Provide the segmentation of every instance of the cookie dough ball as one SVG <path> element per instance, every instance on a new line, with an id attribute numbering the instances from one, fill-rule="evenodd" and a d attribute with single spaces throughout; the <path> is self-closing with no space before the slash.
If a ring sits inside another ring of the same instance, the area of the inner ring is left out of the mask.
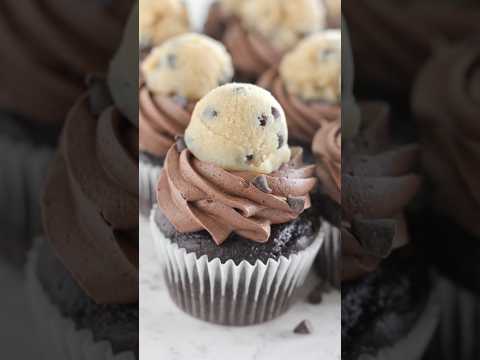
<path id="1" fill-rule="evenodd" d="M 222 9 L 225 13 L 227 15 L 240 15 L 242 11 L 242 9 L 247 0 L 219 0 L 219 4 L 220 4 Z"/>
<path id="2" fill-rule="evenodd" d="M 245 2 L 242 11 L 242 20 L 246 28 L 252 32 L 257 32 L 267 39 L 271 43 L 273 47 L 280 51 L 285 51 L 291 48 L 301 39 L 307 35 L 322 30 L 325 25 L 325 9 L 323 3 L 318 0 L 255 0 Z"/>
<path id="3" fill-rule="evenodd" d="M 187 10 L 183 2 L 179 0 L 139 0 L 139 7 L 140 11 L 139 16 L 139 25 L 138 29 L 139 37 L 139 42 L 141 47 L 148 47 L 160 44 L 167 39 L 173 36 L 189 31 L 189 22 Z"/>
<path id="4" fill-rule="evenodd" d="M 331 30 L 313 34 L 300 42 L 296 48 L 285 56 L 280 65 L 279 72 L 288 92 L 307 101 L 325 101 L 331 103 L 339 103 L 341 94 L 341 35 L 340 30 Z"/>
<path id="5" fill-rule="evenodd" d="M 249 84 L 232 83 L 214 89 L 197 104 L 194 110 L 190 124 L 185 132 L 185 142 L 192 153 L 199 159 L 203 161 L 213 163 L 227 170 L 250 171 L 267 174 L 273 172 L 290 159 L 290 149 L 288 145 L 288 133 L 285 115 L 281 106 L 269 92 L 257 86 Z"/>
<path id="6" fill-rule="evenodd" d="M 148 88 L 155 94 L 168 95 L 178 95 L 191 100 L 197 100 L 201 98 L 211 90 L 232 80 L 234 71 L 231 57 L 221 43 L 204 35 L 189 33 L 172 38 L 152 51 L 142 64 L 142 71 Z"/>
<path id="7" fill-rule="evenodd" d="M 127 24 L 122 42 L 118 50 L 110 64 L 107 81 L 114 101 L 117 107 L 133 124 L 138 125 L 138 72 L 131 69 L 138 69 L 138 58 L 132 55 L 138 52 L 137 34 L 138 30 L 138 4 L 133 9 Z"/>

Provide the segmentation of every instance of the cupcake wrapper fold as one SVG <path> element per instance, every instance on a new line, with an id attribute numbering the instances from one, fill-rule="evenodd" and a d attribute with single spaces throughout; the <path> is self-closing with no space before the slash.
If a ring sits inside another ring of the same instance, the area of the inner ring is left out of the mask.
<path id="1" fill-rule="evenodd" d="M 257 260 L 254 265 L 244 260 L 237 265 L 232 260 L 222 263 L 218 258 L 209 260 L 205 254 L 199 258 L 193 253 L 188 253 L 165 237 L 156 224 L 154 218 L 154 211 L 152 211 L 150 221 L 155 247 L 162 260 L 162 268 L 171 297 L 180 309 L 197 318 L 210 322 L 225 325 L 243 326 L 261 323 L 272 319 L 284 313 L 290 306 L 298 289 L 302 286 L 318 251 L 322 244 L 329 225 L 325 223 L 313 243 L 306 249 L 287 258 L 282 256 L 276 261 L 270 258 L 266 264 Z"/>
<path id="2" fill-rule="evenodd" d="M 330 226 L 327 233 L 323 244 L 320 249 L 316 259 L 316 269 L 320 277 L 328 282 L 332 286 L 336 288 L 341 288 L 341 246 L 340 231 L 337 227 Z"/>
<path id="3" fill-rule="evenodd" d="M 156 201 L 156 189 L 158 180 L 162 167 L 144 162 L 140 160 L 139 167 L 139 197 L 140 211 L 143 215 L 148 216 L 153 205 Z"/>
<path id="4" fill-rule="evenodd" d="M 125 352 L 117 354 L 113 354 L 111 344 L 106 341 L 95 341 L 93 334 L 90 330 L 86 329 L 79 330 L 73 321 L 63 316 L 55 305 L 51 303 L 40 282 L 36 274 L 37 258 L 37 249 L 38 245 L 42 239 L 36 239 L 35 243 L 37 244 L 30 252 L 28 256 L 28 261 L 26 265 L 26 291 L 42 345 L 43 354 L 46 359 L 59 360 L 135 360 L 135 354 L 132 352 Z"/>

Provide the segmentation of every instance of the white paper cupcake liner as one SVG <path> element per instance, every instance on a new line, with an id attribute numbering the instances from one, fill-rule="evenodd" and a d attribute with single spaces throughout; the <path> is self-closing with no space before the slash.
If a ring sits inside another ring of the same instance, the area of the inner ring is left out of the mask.
<path id="1" fill-rule="evenodd" d="M 321 278 L 327 281 L 332 286 L 336 288 L 341 288 L 341 244 L 340 231 L 337 227 L 329 226 L 324 242 L 320 249 L 315 262 L 316 270 Z"/>
<path id="2" fill-rule="evenodd" d="M 145 216 L 149 216 L 151 208 L 156 202 L 156 188 L 158 180 L 162 167 L 152 164 L 141 161 L 139 163 L 139 198 L 140 210 L 141 214 Z"/>
<path id="3" fill-rule="evenodd" d="M 193 253 L 188 253 L 165 237 L 158 227 L 155 221 L 155 211 L 152 211 L 150 219 L 151 228 L 155 247 L 162 260 L 162 268 L 171 297 L 180 309 L 197 318 L 217 324 L 243 326 L 261 323 L 277 317 L 286 311 L 292 303 L 297 291 L 301 287 L 324 240 L 324 236 L 328 229 L 328 224 L 324 224 L 314 242 L 306 249 L 287 258 L 282 256 L 276 261 L 270 258 L 266 264 L 258 261 L 253 265 L 246 261 L 236 265 L 232 260 L 222 263 L 218 258 L 209 260 L 205 254 L 199 258 Z"/>
<path id="4" fill-rule="evenodd" d="M 71 320 L 63 316 L 55 305 L 51 303 L 38 278 L 36 272 L 38 257 L 38 246 L 43 239 L 36 239 L 34 248 L 29 253 L 25 271 L 26 279 L 26 291 L 42 345 L 43 354 L 45 359 L 60 360 L 135 360 L 135 354 L 132 352 L 125 352 L 117 354 L 113 354 L 111 345 L 106 341 L 95 341 L 91 331 L 84 329 L 80 330 L 76 328 L 75 323 Z"/>

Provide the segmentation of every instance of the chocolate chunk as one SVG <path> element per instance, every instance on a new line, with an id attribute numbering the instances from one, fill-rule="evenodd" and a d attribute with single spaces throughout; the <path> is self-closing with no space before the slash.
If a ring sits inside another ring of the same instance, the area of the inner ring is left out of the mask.
<path id="1" fill-rule="evenodd" d="M 176 136 L 175 139 L 175 143 L 176 149 L 179 153 L 186 149 L 187 147 L 185 142 L 184 137 L 180 136 Z"/>
<path id="2" fill-rule="evenodd" d="M 313 328 L 309 320 L 302 320 L 294 329 L 294 333 L 297 334 L 305 335 L 310 334 L 313 332 Z"/>
<path id="3" fill-rule="evenodd" d="M 90 112 L 94 115 L 98 115 L 102 113 L 106 108 L 113 104 L 113 100 L 110 93 L 109 89 L 106 83 L 106 79 L 103 77 L 95 74 L 91 74 L 86 77 L 86 82 L 89 87 L 89 104 Z"/>
<path id="4" fill-rule="evenodd" d="M 280 118 L 280 114 L 281 115 L 279 110 L 277 108 L 273 107 L 271 107 L 271 111 L 274 118 L 276 119 Z"/>
<path id="5" fill-rule="evenodd" d="M 365 251 L 378 257 L 385 257 L 389 255 L 392 249 L 396 230 L 396 224 L 395 220 L 389 219 L 363 219 L 359 217 L 355 217 L 352 222 L 352 233 L 357 237 Z"/>
<path id="6" fill-rule="evenodd" d="M 262 175 L 255 177 L 252 182 L 254 186 L 263 192 L 267 193 L 271 193 L 273 191 L 272 190 L 269 185 L 267 179 L 265 175 Z"/>
<path id="7" fill-rule="evenodd" d="M 278 139 L 278 145 L 277 149 L 280 149 L 284 144 L 284 139 L 283 135 L 279 134 L 277 135 Z"/>
<path id="8" fill-rule="evenodd" d="M 293 211 L 297 213 L 301 213 L 304 209 L 305 204 L 305 200 L 301 197 L 287 197 L 287 202 L 289 206 Z"/>
<path id="9" fill-rule="evenodd" d="M 261 114 L 258 118 L 259 122 L 261 127 L 265 127 L 267 123 L 268 119 L 267 115 L 263 114 Z"/>
<path id="10" fill-rule="evenodd" d="M 167 57 L 167 63 L 168 65 L 171 69 L 175 69 L 177 64 L 177 56 L 174 54 L 168 54 Z"/>
<path id="11" fill-rule="evenodd" d="M 218 116 L 218 112 L 214 109 L 213 108 L 208 106 L 209 107 L 206 107 L 203 113 L 203 116 L 208 118 L 212 119 Z"/>
<path id="12" fill-rule="evenodd" d="M 254 158 L 254 155 L 253 154 L 249 154 L 248 156 L 247 154 L 245 158 L 247 162 L 251 162 Z"/>

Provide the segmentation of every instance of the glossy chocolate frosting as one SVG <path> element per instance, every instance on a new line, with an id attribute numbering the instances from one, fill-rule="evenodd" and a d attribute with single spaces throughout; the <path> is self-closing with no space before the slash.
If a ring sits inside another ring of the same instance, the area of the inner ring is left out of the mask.
<path id="1" fill-rule="evenodd" d="M 170 147 L 174 144 L 176 136 L 183 136 L 185 130 L 189 124 L 191 115 L 196 102 L 188 101 L 187 99 L 177 96 L 173 96 L 155 95 L 144 85 L 140 87 L 139 94 L 139 144 L 140 150 L 161 158 L 165 157 Z"/>
<path id="2" fill-rule="evenodd" d="M 413 107 L 419 126 L 422 143 L 422 162 L 433 186 L 434 206 L 439 212 L 449 216 L 470 233 L 480 237 L 480 192 L 479 188 L 480 180 L 480 53 L 478 45 L 480 40 L 478 37 L 460 44 L 439 49 L 422 70 L 415 85 L 413 96 Z"/>
<path id="3" fill-rule="evenodd" d="M 344 143 L 342 151 L 342 224 L 341 228 L 342 248 L 342 280 L 353 280 L 375 269 L 380 262 L 394 250 L 407 244 L 408 240 L 408 233 L 403 213 L 405 208 L 415 195 L 420 185 L 420 177 L 415 174 L 415 159 L 419 156 L 417 145 L 392 146 L 388 134 L 388 108 L 380 103 L 369 103 L 361 105 L 362 115 L 362 123 L 359 134 L 350 141 Z"/>
<path id="4" fill-rule="evenodd" d="M 70 112 L 64 127 L 60 148 L 54 161 L 47 180 L 43 201 L 43 216 L 46 235 L 60 259 L 86 293 L 96 302 L 114 304 L 133 303 L 138 300 L 138 131 L 113 105 L 103 109 L 99 108 L 93 91 L 81 96 Z"/>
<path id="5" fill-rule="evenodd" d="M 197 160 L 190 151 L 177 143 L 168 152 L 157 188 L 157 195 L 159 207 L 179 233 L 187 233 L 205 230 L 209 232 L 216 244 L 221 245 L 232 232 L 259 243 L 265 243 L 270 239 L 271 225 L 285 223 L 297 218 L 303 211 L 311 206 L 309 193 L 315 186 L 314 165 L 306 166 L 302 165 L 302 152 L 300 148 L 292 148 L 292 157 L 289 163 L 285 163 L 280 169 L 270 174 L 264 175 L 252 172 L 243 172 L 227 171 L 213 164 Z"/>
<path id="6" fill-rule="evenodd" d="M 62 123 L 68 111 L 80 94 L 84 91 L 84 79 L 86 74 L 106 71 L 110 60 L 121 40 L 122 30 L 134 1 L 130 0 L 113 2 L 96 0 L 68 1 L 47 0 L 31 1 L 4 0 L 0 6 L 0 39 L 3 49 L 0 59 L 0 77 L 2 81 L 2 91 L 0 91 L 0 108 L 10 111 L 34 120 L 46 123 Z"/>
<path id="7" fill-rule="evenodd" d="M 287 118 L 290 138 L 300 141 L 307 144 L 311 144 L 314 136 L 318 129 L 324 124 L 338 121 L 341 114 L 341 106 L 338 104 L 331 104 L 318 101 L 305 101 L 294 95 L 289 93 L 284 85 L 276 67 L 274 67 L 263 74 L 258 82 L 260 86 L 270 90 L 274 96 L 284 108 Z"/>

